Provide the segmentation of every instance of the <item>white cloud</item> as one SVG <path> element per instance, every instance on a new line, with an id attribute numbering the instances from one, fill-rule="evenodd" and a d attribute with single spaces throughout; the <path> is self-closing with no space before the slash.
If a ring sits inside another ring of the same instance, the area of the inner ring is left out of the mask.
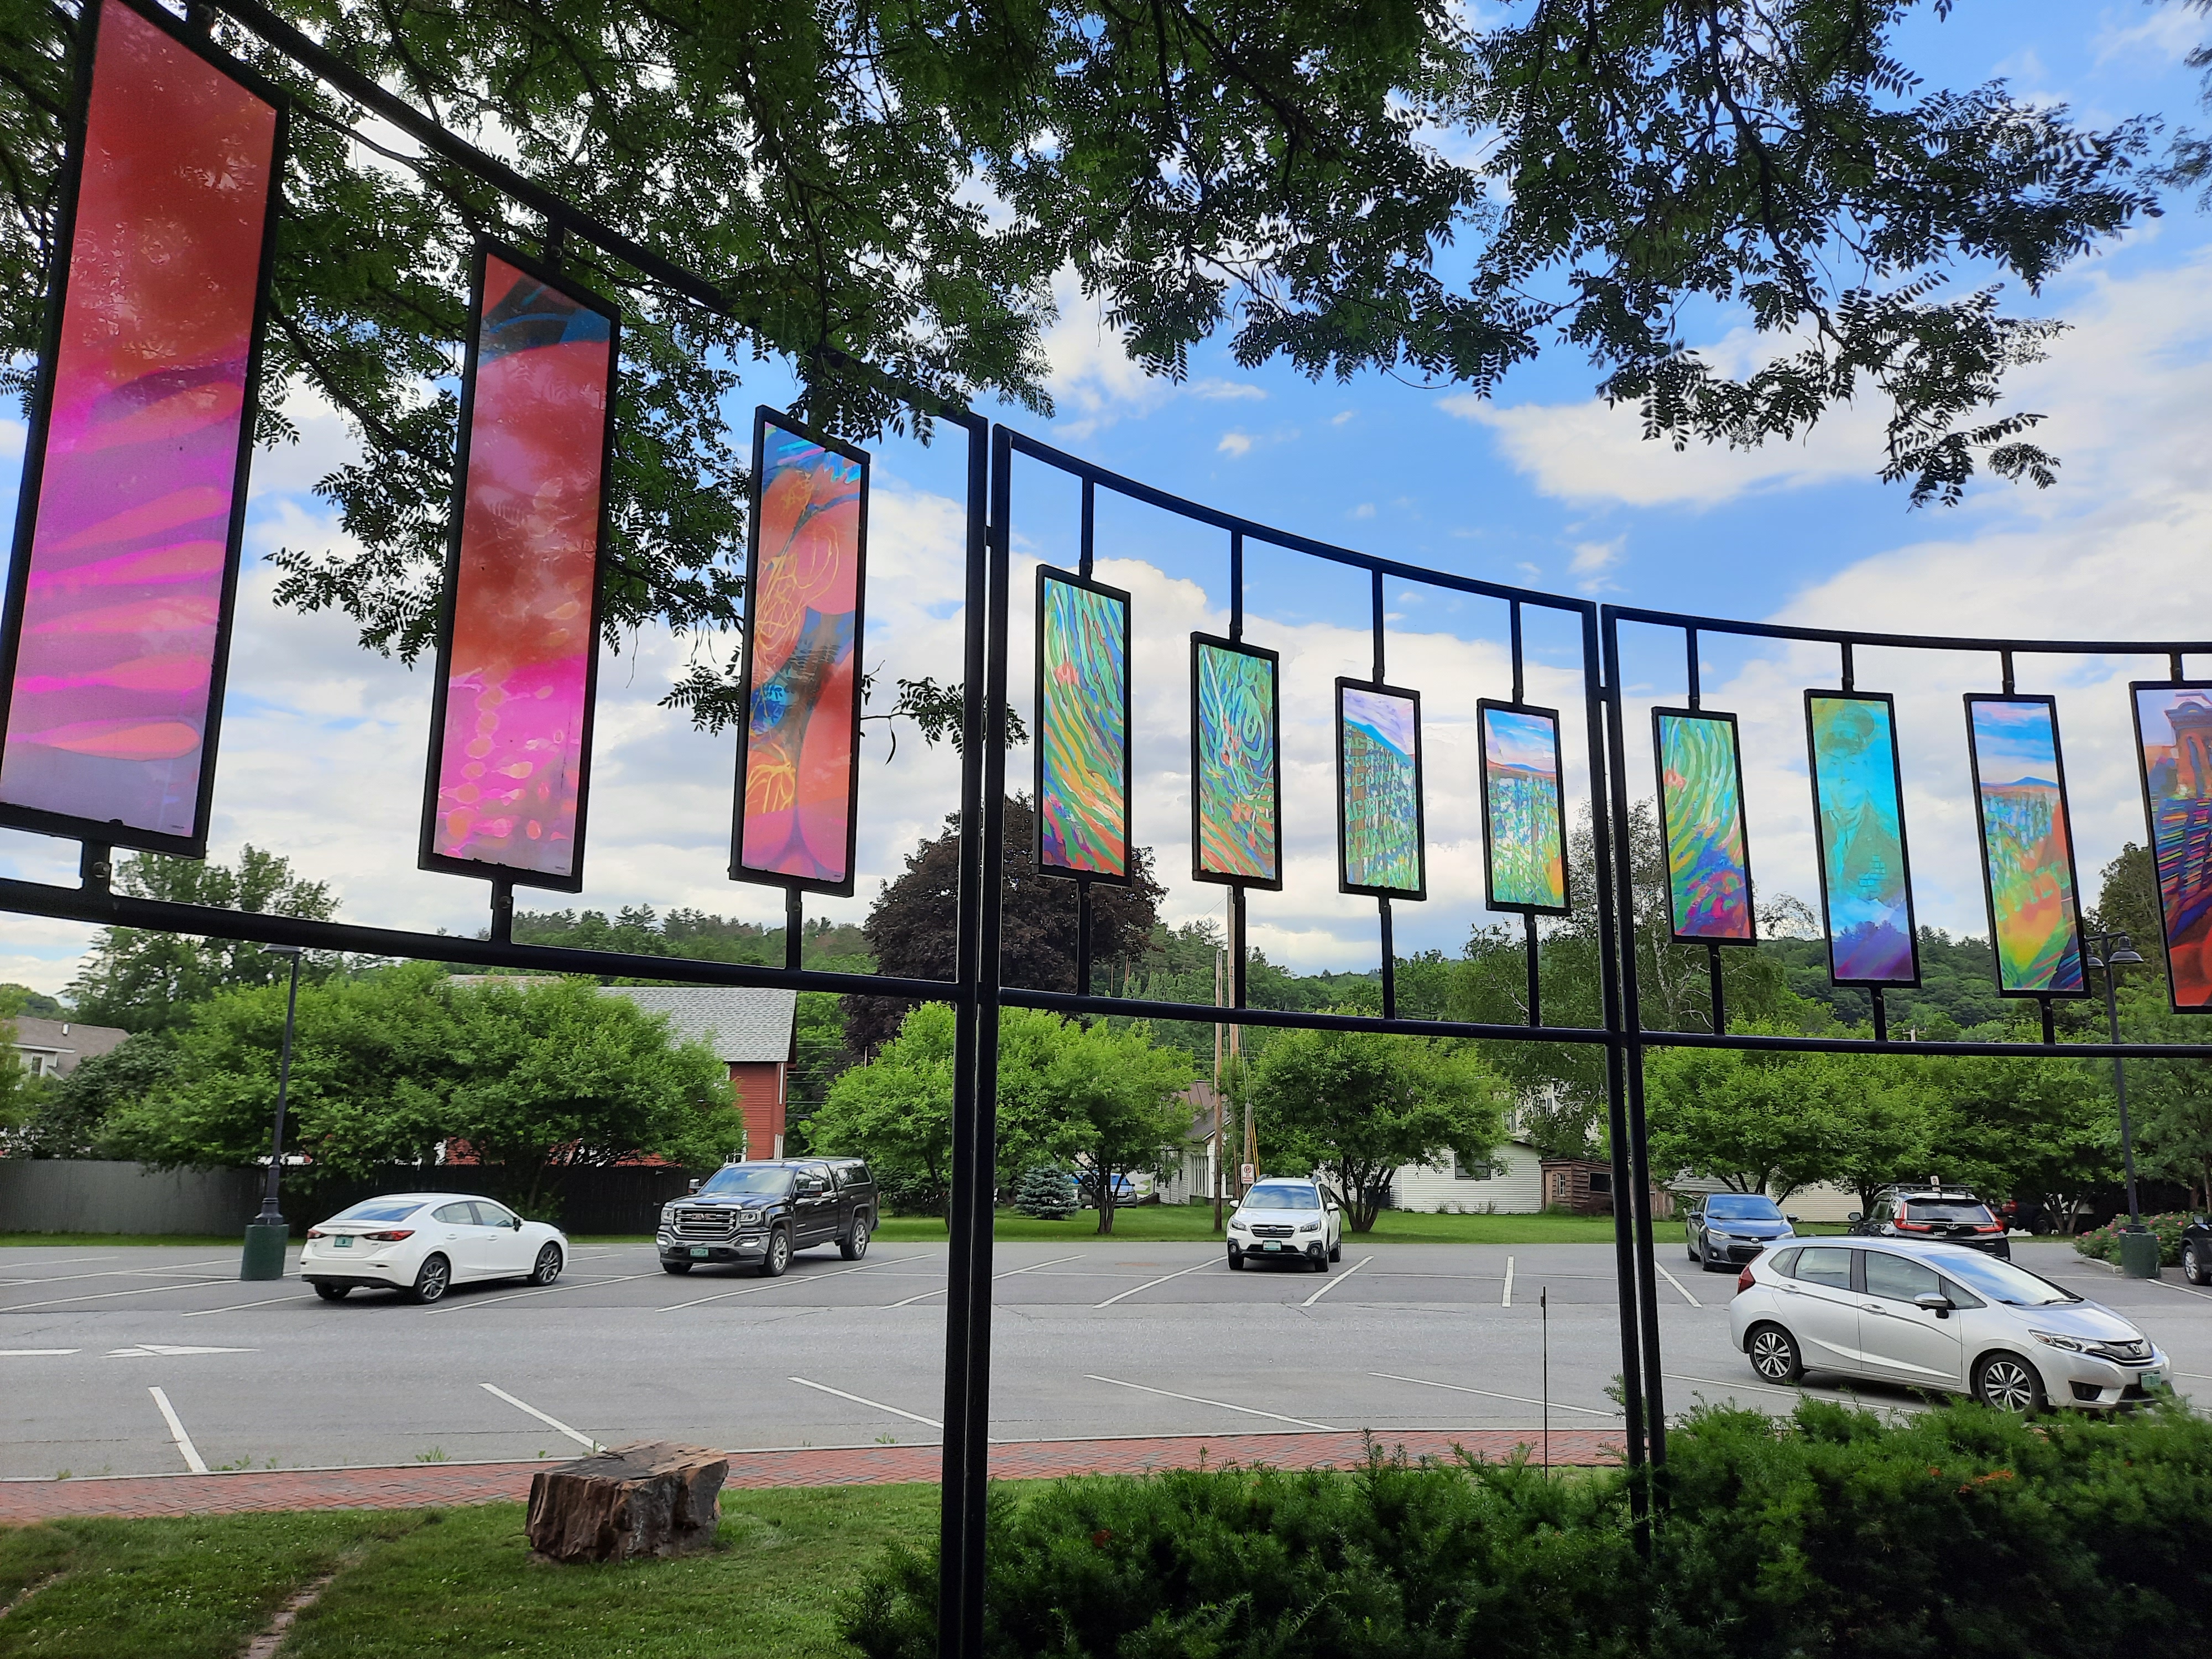
<path id="1" fill-rule="evenodd" d="M 1617 567 L 1624 558 L 1627 538 L 1625 533 L 1606 541 L 1583 541 L 1575 544 L 1570 564 L 1571 574 L 1582 580 L 1579 584 L 1584 592 L 1594 592 L 1613 585 L 1603 580 L 1607 574 Z"/>
<path id="2" fill-rule="evenodd" d="M 1356 520 L 1370 520 L 1376 516 L 1376 507 L 1373 502 L 1361 502 L 1350 510 L 1347 516 Z"/>
<path id="3" fill-rule="evenodd" d="M 1240 458 L 1249 453 L 1254 447 L 1255 440 L 1240 430 L 1231 430 L 1223 434 L 1217 446 L 1217 452 Z"/>
<path id="4" fill-rule="evenodd" d="M 1250 383 L 1230 381 L 1213 377 L 1189 383 L 1185 389 L 1190 395 L 1210 401 L 1252 401 L 1265 400 L 1267 395 L 1264 389 Z"/>

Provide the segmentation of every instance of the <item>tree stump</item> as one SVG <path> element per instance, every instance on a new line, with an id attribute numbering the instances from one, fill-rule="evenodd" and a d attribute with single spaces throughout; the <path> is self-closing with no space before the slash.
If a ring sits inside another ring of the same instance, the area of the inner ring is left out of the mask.
<path id="1" fill-rule="evenodd" d="M 647 1441 L 599 1451 L 588 1457 L 533 1474 L 526 1528 L 534 1552 L 543 1559 L 563 1562 L 619 1561 L 642 1555 L 668 1556 L 697 1552 L 712 1547 L 718 1521 L 719 1493 L 728 1472 L 727 1458 L 710 1449 Z"/>

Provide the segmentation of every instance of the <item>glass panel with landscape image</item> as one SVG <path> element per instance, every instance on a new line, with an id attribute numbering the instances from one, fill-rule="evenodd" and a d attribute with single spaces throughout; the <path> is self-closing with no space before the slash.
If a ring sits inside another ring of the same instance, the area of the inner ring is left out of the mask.
<path id="1" fill-rule="evenodd" d="M 1280 795 L 1277 656 L 1274 653 L 1194 634 L 1193 638 L 1194 879 L 1279 889 L 1281 883 L 1279 843 Z"/>
<path id="2" fill-rule="evenodd" d="M 1752 943 L 1755 939 L 1737 732 L 1733 714 L 1658 708 L 1654 714 L 1662 825 L 1667 855 L 1671 928 L 1677 942 Z"/>
<path id="3" fill-rule="evenodd" d="M 2132 683 L 2130 691 L 2150 837 L 2155 860 L 2172 1006 L 2183 1012 L 2212 1009 L 2212 682 Z"/>
<path id="4" fill-rule="evenodd" d="M 1568 913 L 1559 724 L 1556 711 L 1480 701 L 1478 704 L 1484 753 L 1484 811 L 1488 904 L 1492 909 L 1558 915 Z"/>
<path id="5" fill-rule="evenodd" d="M 2010 994 L 2077 995 L 2086 994 L 2075 869 L 2052 697 L 1968 696 L 1965 700 L 1983 855 L 1984 881 L 2001 993 Z"/>
<path id="6" fill-rule="evenodd" d="M 1425 882 L 1419 696 L 1413 692 L 1342 679 L 1337 680 L 1340 884 L 1342 890 L 1387 896 L 1425 898 Z"/>

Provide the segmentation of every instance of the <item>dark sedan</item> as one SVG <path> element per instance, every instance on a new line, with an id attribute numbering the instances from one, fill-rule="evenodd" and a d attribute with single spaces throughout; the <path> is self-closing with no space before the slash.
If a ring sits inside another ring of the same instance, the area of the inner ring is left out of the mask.
<path id="1" fill-rule="evenodd" d="M 1694 1202 L 1684 1216 L 1688 1255 L 1709 1271 L 1741 1267 L 1778 1243 L 1795 1237 L 1792 1218 L 1784 1215 L 1772 1200 L 1761 1194 L 1711 1194 Z"/>

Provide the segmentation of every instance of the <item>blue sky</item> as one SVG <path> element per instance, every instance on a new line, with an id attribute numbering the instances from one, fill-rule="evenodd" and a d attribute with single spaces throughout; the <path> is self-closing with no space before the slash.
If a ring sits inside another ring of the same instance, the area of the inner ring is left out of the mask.
<path id="1" fill-rule="evenodd" d="M 2104 637 L 2212 635 L 2212 507 L 2201 432 L 2212 398 L 2212 219 L 2182 204 L 2017 306 L 2073 324 L 2046 362 L 2016 377 L 2018 402 L 2051 416 L 2042 436 L 2066 463 L 2052 490 L 1979 483 L 1960 508 L 1911 510 L 1902 489 L 1880 484 L 1881 410 L 1843 410 L 1803 441 L 1745 454 L 1644 444 L 1634 415 L 1593 401 L 1594 369 L 1564 349 L 1514 375 L 1493 403 L 1376 374 L 1316 385 L 1279 366 L 1240 369 L 1222 344 L 1200 348 L 1181 386 L 1146 380 L 1072 286 L 1049 338 L 1057 419 L 994 411 L 1047 441 L 1169 490 L 1317 538 L 1470 576 L 1658 608 L 1904 630 Z M 301 406 L 302 444 L 258 458 L 217 792 L 213 851 L 228 858 L 249 839 L 335 885 L 348 920 L 473 933 L 485 916 L 482 884 L 413 869 L 428 677 L 361 652 L 343 622 L 276 611 L 262 555 L 277 545 L 329 545 L 338 535 L 311 483 L 347 453 L 336 421 Z M 781 895 L 725 880 L 732 745 L 656 707 L 685 647 L 648 634 L 604 663 L 586 893 L 520 900 L 545 906 L 688 905 L 774 922 Z M 1374 965 L 1374 905 L 1334 893 L 1329 700 L 1334 677 L 1371 672 L 1364 578 L 1255 547 L 1247 554 L 1248 637 L 1284 653 L 1285 891 L 1252 899 L 1253 937 L 1274 958 L 1310 969 Z M 1931 83 L 1962 87 L 1994 76 L 2099 122 L 2143 112 L 2206 125 L 2183 55 L 2212 21 L 2178 6 L 2068 0 L 1961 0 L 1947 23 L 1923 11 L 1903 36 L 1903 54 Z M 1221 891 L 1188 882 L 1188 633 L 1226 626 L 1223 538 L 1105 495 L 1097 520 L 1098 578 L 1133 592 L 1137 840 L 1154 848 L 1175 921 L 1220 913 Z M 1510 695 L 1501 605 L 1393 583 L 1388 678 L 1423 692 L 1431 898 L 1396 910 L 1400 949 L 1456 948 L 1483 917 L 1475 699 Z M 957 672 L 957 446 L 886 439 L 878 449 L 866 666 L 881 678 Z M 1983 931 L 1960 694 L 1998 690 L 1995 662 L 1861 653 L 1858 684 L 1897 694 L 1917 914 L 1924 923 Z M 1816 904 L 1801 691 L 1837 683 L 1834 653 L 1704 640 L 1705 701 L 1741 716 L 1754 884 Z M 2020 690 L 2056 692 L 2085 881 L 2143 827 L 2123 685 L 2164 672 L 2146 658 L 2063 665 L 2023 659 Z M 863 777 L 860 893 L 809 910 L 852 920 L 953 803 L 953 763 L 908 738 Z M 1015 692 L 1026 699 L 1032 563 L 1073 563 L 1078 492 L 1031 463 L 1016 474 Z M 1586 798 L 1576 639 L 1562 621 L 1530 615 L 1528 701 L 1563 708 L 1570 813 Z M 1632 787 L 1650 793 L 1647 703 L 1682 696 L 1680 636 L 1632 629 L 1626 641 Z M 0 976 L 56 989 L 69 978 L 88 930 L 12 917 L 0 920 Z M 72 879 L 72 846 L 0 830 L 0 873 Z M 1751 350 L 1741 319 L 1714 313 L 1697 343 L 1730 362 Z M 763 366 L 742 399 L 780 402 L 789 383 Z M 0 427 L 0 463 L 12 484 L 22 428 Z"/>

